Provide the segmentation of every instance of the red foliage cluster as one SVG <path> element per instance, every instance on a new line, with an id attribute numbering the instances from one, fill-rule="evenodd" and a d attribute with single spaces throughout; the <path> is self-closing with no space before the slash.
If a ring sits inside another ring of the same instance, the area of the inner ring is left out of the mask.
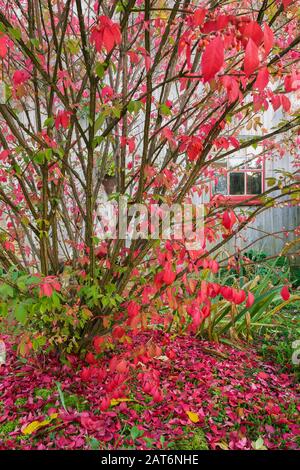
<path id="1" fill-rule="evenodd" d="M 101 52 L 103 47 L 109 52 L 117 45 L 121 43 L 121 34 L 119 25 L 110 20 L 107 16 L 101 15 L 98 19 L 97 25 L 94 26 L 91 31 L 91 42 L 94 43 L 97 51 Z"/>
<path id="2" fill-rule="evenodd" d="M 296 449 L 300 429 L 297 423 L 300 406 L 297 388 L 290 376 L 280 373 L 277 366 L 269 363 L 263 364 L 251 347 L 241 351 L 227 346 L 214 344 L 211 350 L 212 344 L 187 336 L 174 339 L 169 335 L 152 331 L 128 338 L 128 342 L 120 346 L 110 337 L 109 344 L 116 347 L 113 353 L 105 353 L 106 360 L 98 354 L 104 346 L 103 340 L 95 342 L 96 352 L 87 354 L 86 361 L 81 362 L 74 356 L 68 356 L 69 364 L 62 364 L 52 355 L 45 364 L 42 357 L 20 363 L 12 348 L 8 349 L 8 363 L 0 369 L 0 390 L 3 407 L 0 418 L 0 428 L 5 423 L 15 421 L 15 429 L 7 435 L 1 434 L 1 449 L 88 449 L 91 437 L 97 439 L 101 448 L 112 449 L 133 446 L 139 449 L 160 448 L 171 443 L 176 449 L 176 443 L 183 438 L 187 438 L 199 427 L 204 430 L 209 448 L 251 449 L 253 441 L 261 437 L 267 449 Z M 22 430 L 32 421 L 41 420 L 53 413 L 58 413 L 56 421 L 21 441 Z M 136 425 L 141 435 L 134 441 L 129 430 Z M 60 382 L 66 410 L 64 409 L 56 385 Z M 76 396 L 81 406 L 73 404 L 67 399 Z M 49 391 L 48 397 L 41 398 L 40 388 Z M 192 422 L 190 413 L 198 418 Z M 20 398 L 26 403 L 18 405 Z"/>

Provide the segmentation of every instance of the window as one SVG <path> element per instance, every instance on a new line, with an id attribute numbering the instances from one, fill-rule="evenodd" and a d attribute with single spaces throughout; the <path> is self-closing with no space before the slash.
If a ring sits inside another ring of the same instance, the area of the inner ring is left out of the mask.
<path id="1" fill-rule="evenodd" d="M 217 169 L 218 175 L 213 187 L 213 194 L 218 194 L 246 199 L 254 198 L 253 196 L 262 194 L 264 185 L 263 184 L 263 165 L 256 152 L 249 153 L 244 152 L 244 155 L 231 156 L 226 159 L 217 162 L 214 166 Z"/>

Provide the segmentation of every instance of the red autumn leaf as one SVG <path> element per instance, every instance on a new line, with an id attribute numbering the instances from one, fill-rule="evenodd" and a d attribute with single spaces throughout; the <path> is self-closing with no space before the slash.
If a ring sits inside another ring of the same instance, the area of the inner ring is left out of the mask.
<path id="1" fill-rule="evenodd" d="M 210 314 L 211 312 L 210 308 L 210 304 L 208 302 L 202 309 L 201 311 L 203 316 L 203 318 L 207 318 Z"/>
<path id="2" fill-rule="evenodd" d="M 221 295 L 226 299 L 224 300 L 231 301 L 233 297 L 233 289 L 231 287 L 227 286 L 222 286 L 220 290 Z"/>
<path id="3" fill-rule="evenodd" d="M 127 306 L 128 317 L 132 318 L 136 316 L 140 313 L 141 306 L 134 301 L 130 301 Z"/>
<path id="4" fill-rule="evenodd" d="M 163 401 L 164 397 L 162 393 L 158 388 L 154 387 L 151 392 L 151 394 L 153 398 L 153 402 L 155 403 L 159 403 Z"/>
<path id="5" fill-rule="evenodd" d="M 205 22 L 202 28 L 204 34 L 208 34 L 212 32 L 217 31 L 217 21 L 212 20 L 210 21 Z"/>
<path id="6" fill-rule="evenodd" d="M 113 338 L 118 339 L 122 338 L 125 334 L 125 329 L 120 326 L 115 326 L 112 332 L 112 336 Z"/>
<path id="7" fill-rule="evenodd" d="M 269 73 L 267 67 L 263 67 L 263 68 L 259 70 L 256 80 L 254 84 L 254 88 L 258 89 L 262 93 L 268 84 L 269 80 Z"/>
<path id="8" fill-rule="evenodd" d="M 232 299 L 234 303 L 238 305 L 245 301 L 246 299 L 246 295 L 245 291 L 242 290 L 238 291 L 234 289 L 233 290 L 233 294 Z"/>
<path id="9" fill-rule="evenodd" d="M 171 266 L 169 263 L 167 263 L 163 271 L 163 282 L 168 285 L 169 285 L 173 283 L 176 277 L 176 273 L 172 271 Z"/>
<path id="10" fill-rule="evenodd" d="M 284 95 L 283 96 L 282 94 L 281 99 L 282 106 L 285 112 L 289 112 L 289 111 L 291 107 L 291 103 L 288 97 Z"/>
<path id="11" fill-rule="evenodd" d="M 284 286 L 281 291 L 281 296 L 284 301 L 288 301 L 290 297 L 290 293 L 288 287 L 286 286 Z"/>
<path id="12" fill-rule="evenodd" d="M 0 57 L 3 58 L 5 57 L 8 51 L 7 44 L 7 36 L 4 35 L 0 33 Z"/>
<path id="13" fill-rule="evenodd" d="M 280 108 L 281 104 L 282 104 L 281 99 L 282 98 L 278 95 L 274 95 L 271 97 L 271 101 L 274 111 L 275 111 Z"/>
<path id="14" fill-rule="evenodd" d="M 58 129 L 61 127 L 62 127 L 65 129 L 67 129 L 70 123 L 70 119 L 71 113 L 70 111 L 59 111 L 55 119 L 55 128 Z"/>
<path id="15" fill-rule="evenodd" d="M 217 37 L 211 41 L 206 48 L 202 56 L 201 67 L 202 65 L 202 72 L 204 83 L 214 78 L 216 74 L 222 67 L 224 63 L 224 45 L 223 40 L 219 37 Z"/>
<path id="16" fill-rule="evenodd" d="M 80 376 L 82 380 L 82 381 L 86 382 L 90 380 L 91 376 L 91 369 L 88 367 L 84 367 L 81 372 Z"/>
<path id="17" fill-rule="evenodd" d="M 282 0 L 282 2 L 284 9 L 285 9 L 295 0 Z"/>
<path id="18" fill-rule="evenodd" d="M 93 365 L 97 363 L 97 360 L 94 355 L 90 352 L 88 352 L 85 357 L 86 362 L 87 362 L 91 365 Z"/>
<path id="19" fill-rule="evenodd" d="M 260 26 L 256 21 L 251 21 L 245 26 L 244 31 L 244 36 L 247 36 L 245 37 L 250 38 L 254 41 L 256 45 L 259 45 L 260 44 L 262 40 L 264 35 Z"/>
<path id="20" fill-rule="evenodd" d="M 93 341 L 93 345 L 96 352 L 98 355 L 102 350 L 102 346 L 105 341 L 105 339 L 104 337 L 100 337 L 96 336 Z"/>
<path id="21" fill-rule="evenodd" d="M 287 75 L 284 80 L 285 91 L 288 93 L 292 91 L 293 91 L 293 80 L 291 75 Z"/>
<path id="22" fill-rule="evenodd" d="M 228 211 L 225 211 L 223 215 L 222 222 L 224 227 L 229 230 L 231 227 L 231 219 Z"/>
<path id="23" fill-rule="evenodd" d="M 113 96 L 114 94 L 114 90 L 109 86 L 104 86 L 101 91 L 101 95 L 105 103 L 109 101 Z"/>
<path id="24" fill-rule="evenodd" d="M 135 139 L 133 136 L 132 138 L 128 138 L 127 145 L 128 143 L 128 148 L 130 153 L 133 153 L 135 149 Z"/>
<path id="25" fill-rule="evenodd" d="M 222 77 L 222 83 L 223 85 L 226 89 L 228 100 L 231 103 L 235 101 L 239 98 L 240 94 L 240 90 L 239 85 L 236 79 L 230 76 L 225 75 L 227 76 Z"/>
<path id="26" fill-rule="evenodd" d="M 10 155 L 10 151 L 8 150 L 4 150 L 0 152 L 0 161 L 7 161 L 7 157 Z"/>
<path id="27" fill-rule="evenodd" d="M 227 15 L 219 15 L 217 19 L 216 25 L 216 29 L 219 31 L 226 28 L 227 27 L 230 20 L 230 17 Z"/>
<path id="28" fill-rule="evenodd" d="M 245 74 L 249 77 L 252 73 L 256 71 L 259 65 L 258 49 L 257 46 L 254 41 L 250 38 L 246 47 L 245 53 L 244 64 L 244 70 Z"/>
<path id="29" fill-rule="evenodd" d="M 111 399 L 109 397 L 105 397 L 101 400 L 100 407 L 99 406 L 100 410 L 100 411 L 104 411 L 108 410 L 109 406 L 110 408 Z"/>
<path id="30" fill-rule="evenodd" d="M 190 142 L 188 145 L 187 150 L 187 155 L 190 161 L 195 161 L 199 157 L 203 147 L 201 139 L 197 137 L 191 137 Z"/>
<path id="31" fill-rule="evenodd" d="M 267 56 L 271 50 L 273 46 L 274 42 L 274 34 L 272 30 L 268 25 L 266 22 L 264 25 L 264 37 L 263 41 L 264 43 L 265 55 Z"/>
<path id="32" fill-rule="evenodd" d="M 50 283 L 44 282 L 46 283 L 41 284 L 40 287 L 40 297 L 44 296 L 49 297 L 51 297 L 53 291 L 52 287 Z"/>
<path id="33" fill-rule="evenodd" d="M 117 363 L 115 368 L 116 372 L 121 373 L 128 373 L 129 370 L 128 363 L 126 360 L 123 359 Z"/>
<path id="34" fill-rule="evenodd" d="M 20 85 L 24 83 L 28 80 L 30 76 L 28 72 L 24 70 L 18 70 L 16 71 L 15 71 L 12 78 L 14 86 L 16 86 Z"/>
<path id="35" fill-rule="evenodd" d="M 117 45 L 121 43 L 122 39 L 119 25 L 106 16 L 103 15 L 98 18 L 97 24 L 91 30 L 91 42 L 95 44 L 95 47 L 98 52 L 101 52 L 104 47 L 108 53 Z"/>
<path id="36" fill-rule="evenodd" d="M 202 8 L 195 10 L 193 17 L 193 21 L 195 26 L 200 26 L 202 25 L 207 11 L 206 9 L 200 9 Z"/>
<path id="37" fill-rule="evenodd" d="M 246 307 L 249 308 L 252 306 L 255 300 L 255 299 L 254 295 L 250 292 L 248 292 L 247 300 L 246 303 Z"/>
<path id="38" fill-rule="evenodd" d="M 224 227 L 228 230 L 232 230 L 231 229 L 236 221 L 236 217 L 233 211 L 231 210 L 226 210 L 223 214 L 222 219 L 222 223 Z"/>

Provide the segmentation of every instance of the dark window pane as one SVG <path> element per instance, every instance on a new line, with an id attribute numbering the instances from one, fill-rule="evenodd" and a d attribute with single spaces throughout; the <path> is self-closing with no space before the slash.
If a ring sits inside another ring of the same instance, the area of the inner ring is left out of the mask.
<path id="1" fill-rule="evenodd" d="M 230 194 L 233 195 L 243 195 L 245 192 L 245 173 L 231 172 L 230 175 Z"/>
<path id="2" fill-rule="evenodd" d="M 247 173 L 247 194 L 255 195 L 256 194 L 261 194 L 262 192 L 262 173 L 260 172 L 250 172 L 252 173 Z"/>
<path id="3" fill-rule="evenodd" d="M 215 185 L 214 192 L 216 194 L 221 194 L 225 195 L 228 194 L 227 183 L 227 176 L 223 175 L 219 175 L 217 179 L 218 179 L 218 181 Z"/>

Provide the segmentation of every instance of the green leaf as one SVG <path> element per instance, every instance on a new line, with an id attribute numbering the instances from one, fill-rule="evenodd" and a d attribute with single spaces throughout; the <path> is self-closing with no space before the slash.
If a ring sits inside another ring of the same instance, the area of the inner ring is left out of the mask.
<path id="1" fill-rule="evenodd" d="M 95 438 L 91 438 L 90 441 L 89 440 L 91 450 L 99 450 L 100 446 L 100 442 Z"/>
<path id="2" fill-rule="evenodd" d="M 5 84 L 5 100 L 6 102 L 9 101 L 10 97 L 11 99 L 12 94 L 11 87 L 9 85 Z"/>
<path id="3" fill-rule="evenodd" d="M 254 450 L 267 450 L 267 448 L 264 444 L 264 441 L 262 437 L 260 437 L 254 442 L 252 442 L 252 446 Z"/>
<path id="4" fill-rule="evenodd" d="M 64 395 L 62 390 L 61 385 L 59 382 L 55 382 L 55 384 L 56 384 L 60 399 L 61 403 L 63 407 L 66 412 L 68 411 L 66 406 L 65 401 Z"/>
<path id="5" fill-rule="evenodd" d="M 104 77 L 106 68 L 106 64 L 104 63 L 100 63 L 100 62 L 96 64 L 95 71 L 97 76 L 101 79 Z"/>
<path id="6" fill-rule="evenodd" d="M 52 127 L 54 124 L 54 119 L 51 115 L 51 117 L 48 117 L 44 122 L 43 128 L 44 127 Z"/>
<path id="7" fill-rule="evenodd" d="M 8 30 L 10 35 L 15 39 L 18 40 L 22 39 L 21 38 L 21 32 L 19 28 L 9 28 Z"/>
<path id="8" fill-rule="evenodd" d="M 160 106 L 160 111 L 162 115 L 166 116 L 170 116 L 172 114 L 170 108 L 164 103 L 163 102 Z"/>
<path id="9" fill-rule="evenodd" d="M 105 120 L 105 114 L 103 113 L 101 113 L 97 118 L 95 122 L 95 126 L 94 127 L 95 133 L 100 129 Z"/>
<path id="10" fill-rule="evenodd" d="M 15 312 L 15 316 L 16 320 L 20 322 L 20 323 L 24 325 L 26 322 L 26 316 L 27 312 L 24 304 L 20 303 L 16 306 Z"/>
<path id="11" fill-rule="evenodd" d="M 132 100 L 128 103 L 127 108 L 130 113 L 138 113 L 142 106 L 142 102 L 137 100 Z"/>
<path id="12" fill-rule="evenodd" d="M 52 156 L 52 149 L 50 148 L 46 148 L 44 152 L 46 160 L 49 161 L 51 160 Z"/>
<path id="13" fill-rule="evenodd" d="M 136 427 L 138 426 L 133 426 L 131 429 L 130 433 L 133 440 L 134 440 L 143 435 L 143 431 L 140 430 Z"/>
<path id="14" fill-rule="evenodd" d="M 79 41 L 75 39 L 70 39 L 66 42 L 66 46 L 72 55 L 77 54 L 79 51 Z"/>
<path id="15" fill-rule="evenodd" d="M 5 298 L 9 297 L 13 298 L 14 296 L 14 288 L 7 284 L 3 284 L 1 285 L 0 286 L 0 297 Z"/>
<path id="16" fill-rule="evenodd" d="M 39 40 L 36 38 L 31 38 L 30 41 L 33 46 L 37 48 L 39 47 Z"/>
<path id="17" fill-rule="evenodd" d="M 277 182 L 276 178 L 272 177 L 268 178 L 266 178 L 268 188 L 269 187 L 276 185 L 276 180 Z"/>
<path id="18" fill-rule="evenodd" d="M 42 151 L 38 152 L 34 157 L 34 161 L 39 164 L 41 165 L 45 163 L 45 153 Z"/>
<path id="19" fill-rule="evenodd" d="M 115 117 L 119 119 L 121 115 L 121 111 L 120 108 L 116 107 L 112 107 L 111 110 Z"/>

